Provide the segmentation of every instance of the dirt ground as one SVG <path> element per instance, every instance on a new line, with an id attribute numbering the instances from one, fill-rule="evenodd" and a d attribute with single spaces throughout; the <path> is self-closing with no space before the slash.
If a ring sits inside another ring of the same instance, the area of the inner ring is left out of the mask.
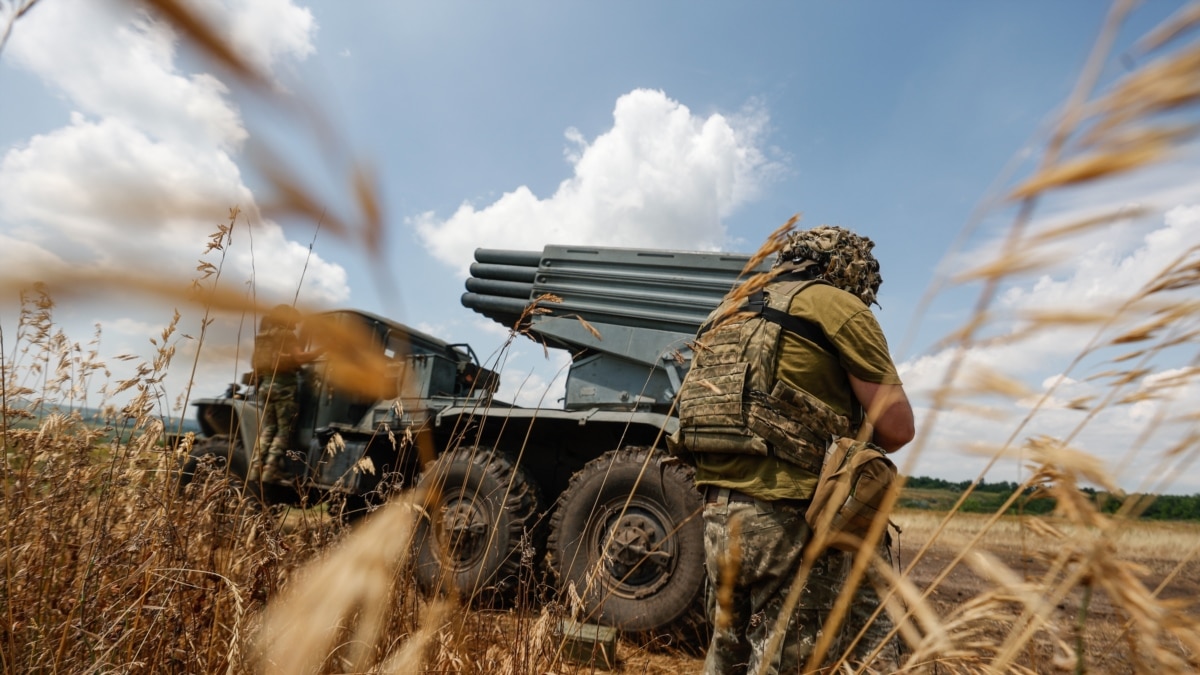
<path id="1" fill-rule="evenodd" d="M 1065 650 L 1082 644 L 1083 672 L 1102 673 L 1146 672 L 1146 667 L 1137 667 L 1131 655 L 1134 631 L 1127 630 L 1128 614 L 1104 592 L 1098 589 L 1086 597 L 1082 587 L 1075 587 L 1053 606 L 1053 630 L 1040 632 L 1024 646 L 1016 663 L 1037 673 L 1074 672 L 1080 664 L 1074 658 L 1064 657 Z M 1137 534 L 1147 537 L 1120 553 L 1122 558 L 1136 560 L 1142 584 L 1151 591 L 1167 580 L 1158 597 L 1195 621 L 1200 621 L 1200 562 L 1194 558 L 1195 545 L 1200 544 L 1200 525 L 1146 523 L 1134 527 L 1147 528 Z M 1007 535 L 1002 531 L 986 538 L 979 547 L 996 557 L 1022 579 L 1035 584 L 1045 575 L 1054 545 L 1026 536 Z M 651 651 L 622 641 L 618 645 L 619 665 L 616 672 L 652 675 L 701 672 L 703 661 L 700 657 Z M 940 618 L 950 617 L 971 599 L 994 587 L 965 564 L 959 564 L 930 592 L 927 600 Z M 908 578 L 923 592 L 947 568 L 963 545 L 962 535 L 951 532 L 934 543 L 916 564 Z M 923 515 L 905 524 L 905 533 L 901 535 L 899 564 L 906 566 L 914 559 L 922 543 L 928 539 Z M 1011 625 L 998 621 L 984 622 L 980 630 L 990 644 L 1001 645 L 1010 637 Z M 951 673 L 958 669 L 943 667 L 918 668 L 913 671 Z M 1167 639 L 1163 641 L 1176 655 L 1184 652 L 1178 642 Z M 580 665 L 576 673 L 609 672 Z M 1086 601 L 1086 612 L 1079 611 Z"/>
<path id="2" fill-rule="evenodd" d="M 1129 628 L 1130 614 L 1105 591 L 1101 580 L 1095 580 L 1091 594 L 1080 584 L 1054 603 L 1053 633 L 1039 633 L 1023 651 L 1018 663 L 1039 673 L 1072 672 L 1079 664 L 1074 658 L 1064 659 L 1062 645 L 1072 648 L 1082 645 L 1082 667 L 1088 672 L 1121 673 L 1137 672 L 1131 650 L 1131 642 L 1136 642 L 1137 630 Z M 1118 547 L 1117 554 L 1124 560 L 1135 563 L 1136 578 L 1150 592 L 1162 586 L 1157 596 L 1166 605 L 1176 607 L 1193 622 L 1200 621 L 1200 563 L 1194 557 L 1181 563 L 1184 556 L 1173 555 L 1175 546 L 1158 552 L 1153 545 L 1139 549 Z M 1029 538 L 1019 543 L 998 536 L 994 543 L 985 539 L 980 548 L 995 556 L 1025 581 L 1037 584 L 1043 580 L 1056 551 L 1045 542 Z M 929 594 L 930 603 L 941 617 L 949 616 L 966 602 L 993 586 L 964 564 L 958 564 Z M 927 589 L 955 558 L 959 550 L 954 545 L 934 544 L 919 561 L 908 577 L 919 589 Z M 1155 530 L 1157 537 L 1196 540 L 1200 529 L 1193 525 L 1146 523 L 1134 526 Z M 922 540 L 902 537 L 901 565 L 907 565 L 917 552 Z M 1010 626 L 998 622 L 984 633 L 998 644 L 1009 638 Z M 1168 638 L 1162 642 L 1177 655 L 1185 651 L 1177 642 Z"/>

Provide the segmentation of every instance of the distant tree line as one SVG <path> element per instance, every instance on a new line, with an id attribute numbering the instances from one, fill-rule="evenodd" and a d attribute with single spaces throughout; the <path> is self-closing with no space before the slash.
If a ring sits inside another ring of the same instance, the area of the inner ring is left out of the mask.
<path id="1" fill-rule="evenodd" d="M 1022 493 L 1005 509 L 1007 513 L 1043 514 L 1053 512 L 1057 500 L 1028 488 L 1022 489 L 1018 483 L 1010 481 L 987 482 L 982 480 L 960 506 L 963 512 L 995 513 L 1020 489 Z M 967 489 L 971 487 L 973 481 L 950 481 L 939 478 L 917 476 L 907 478 L 898 505 L 904 508 L 935 510 L 949 510 Z M 1146 519 L 1200 521 L 1200 494 L 1188 495 L 1158 495 L 1148 500 L 1139 516 Z M 1126 498 L 1090 488 L 1082 488 L 1104 513 L 1116 513 Z"/>

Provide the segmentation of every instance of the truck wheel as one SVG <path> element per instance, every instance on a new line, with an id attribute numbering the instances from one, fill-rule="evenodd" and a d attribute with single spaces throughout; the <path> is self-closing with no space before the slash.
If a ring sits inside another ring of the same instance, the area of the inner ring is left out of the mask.
<path id="1" fill-rule="evenodd" d="M 607 624 L 644 637 L 672 635 L 682 647 L 702 647 L 707 643 L 704 605 L 705 571 L 703 500 L 694 486 L 691 467 L 663 462 L 665 455 L 649 448 L 623 448 L 594 459 L 573 476 L 553 515 L 548 550 L 552 570 L 556 576 L 561 598 L 571 585 L 584 603 L 583 620 Z"/>
<path id="2" fill-rule="evenodd" d="M 381 497 L 374 493 L 366 494 L 352 494 L 348 493 L 334 497 L 331 501 L 331 505 L 334 509 L 338 518 L 344 525 L 349 526 L 357 524 L 373 511 L 381 507 L 383 503 Z"/>
<path id="3" fill-rule="evenodd" d="M 197 473 L 206 470 L 210 470 L 227 480 L 234 486 L 242 489 L 245 494 L 252 495 L 265 504 L 300 503 L 300 496 L 295 489 L 289 486 L 270 484 L 257 484 L 246 486 L 244 480 L 248 470 L 246 457 L 239 447 L 233 447 L 227 435 L 216 435 L 196 440 L 182 467 L 177 485 L 180 492 L 195 480 Z M 211 468 L 201 469 L 206 465 Z"/>
<path id="4" fill-rule="evenodd" d="M 488 448 L 458 448 L 442 456 L 422 476 L 417 485 L 428 495 L 425 515 L 417 525 L 416 579 L 424 591 L 456 593 L 476 604 L 505 604 L 513 600 L 521 586 L 521 572 L 526 571 L 526 582 L 538 559 L 539 547 L 536 523 L 540 501 L 536 484 L 523 469 L 502 453 Z"/>
<path id="5" fill-rule="evenodd" d="M 247 471 L 244 456 L 231 446 L 229 437 L 224 434 L 196 439 L 192 449 L 181 467 L 177 484 L 180 491 L 192 482 L 204 463 L 211 462 L 212 470 L 223 473 L 227 472 L 238 481 L 243 479 Z"/>

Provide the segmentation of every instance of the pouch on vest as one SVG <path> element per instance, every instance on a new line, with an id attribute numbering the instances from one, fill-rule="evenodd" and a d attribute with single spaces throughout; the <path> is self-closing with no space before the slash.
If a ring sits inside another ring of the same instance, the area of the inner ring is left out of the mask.
<path id="1" fill-rule="evenodd" d="M 258 377 L 272 374 L 277 370 L 283 343 L 282 335 L 275 329 L 269 329 L 260 333 L 256 336 L 250 364 Z"/>
<path id="2" fill-rule="evenodd" d="M 897 469 L 884 451 L 873 444 L 849 438 L 840 438 L 830 446 L 810 505 L 805 514 L 806 520 L 815 532 L 829 532 L 831 548 L 853 552 L 858 550 L 876 518 L 885 516 L 881 510 L 886 495 L 897 475 Z"/>
<path id="3" fill-rule="evenodd" d="M 746 425 L 748 429 L 768 442 L 775 455 L 814 474 L 820 474 L 825 449 L 832 438 L 846 433 L 848 421 L 827 405 L 809 393 L 777 380 L 770 394 L 753 391 L 749 393 L 750 404 L 746 412 Z"/>
<path id="4" fill-rule="evenodd" d="M 684 449 L 691 452 L 717 452 L 741 454 L 768 455 L 769 449 L 766 442 L 747 429 L 743 403 L 748 364 L 739 362 L 693 368 L 684 382 L 679 398 L 679 429 L 667 442 L 674 453 Z"/>

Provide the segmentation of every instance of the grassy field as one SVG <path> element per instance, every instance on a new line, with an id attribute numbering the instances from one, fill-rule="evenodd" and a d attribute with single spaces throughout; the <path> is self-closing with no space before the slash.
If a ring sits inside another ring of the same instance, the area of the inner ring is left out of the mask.
<path id="1" fill-rule="evenodd" d="M 414 516 L 413 503 L 400 497 L 353 530 L 329 517 L 325 508 L 264 510 L 245 500 L 218 474 L 176 495 L 170 475 L 179 457 L 151 442 L 153 433 L 97 453 L 85 425 L 67 418 L 45 421 L 40 429 L 9 431 L 5 457 L 4 531 L 2 664 L 4 672 L 249 672 L 366 672 L 585 673 L 596 668 L 567 660 L 554 629 L 566 610 L 551 600 L 502 612 L 463 611 L 453 601 L 431 600 L 416 592 L 405 559 Z M 1002 657 L 1005 671 L 1184 672 L 1195 660 L 1196 625 L 1200 625 L 1200 525 L 1104 519 L 1089 525 L 1066 519 L 898 511 L 902 601 L 914 614 L 906 622 L 916 672 L 938 663 L 948 672 L 983 671 Z M 696 672 L 702 659 L 655 643 L 620 642 L 618 648 L 621 672 L 652 673 Z"/>
<path id="2" fill-rule="evenodd" d="M 1042 517 L 1032 528 L 1027 519 L 1007 516 L 989 525 L 990 517 L 982 514 L 957 514 L 935 535 L 947 514 L 900 509 L 893 519 L 900 528 L 898 563 L 917 592 L 927 593 L 928 608 L 949 625 L 960 630 L 970 627 L 973 638 L 982 642 L 981 651 L 989 651 L 1011 637 L 1012 613 L 994 608 L 974 618 L 971 613 L 989 604 L 997 585 L 970 553 L 992 557 L 1032 589 L 1053 588 L 1046 575 L 1061 550 L 1061 541 L 1050 533 L 1057 529 L 1073 540 L 1086 536 L 1068 522 Z M 1083 584 L 1066 589 L 1044 605 L 1039 629 L 1023 645 L 1010 669 L 1042 673 L 1065 672 L 1155 672 L 1155 663 L 1135 654 L 1142 647 L 1132 615 L 1122 609 L 1123 597 L 1111 598 L 1101 584 Z M 1111 542 L 1133 566 L 1138 591 L 1156 599 L 1183 621 L 1200 621 L 1200 524 L 1133 521 L 1122 525 Z M 703 662 L 700 658 L 650 653 L 636 645 L 622 643 L 620 654 L 625 660 L 626 672 L 662 674 L 700 671 Z M 987 672 L 982 664 L 935 660 L 910 664 L 913 672 Z M 1183 658 L 1186 651 L 1182 642 L 1167 642 L 1175 657 Z M 1082 659 L 1066 658 L 1073 648 L 1082 652 Z M 1190 666 L 1177 670 L 1166 668 L 1158 672 L 1190 672 Z M 989 535 L 972 544 L 985 527 Z M 921 552 L 923 545 L 932 541 L 927 551 Z"/>
<path id="3" fill-rule="evenodd" d="M 946 512 L 955 507 L 961 495 L 961 491 L 945 489 L 915 488 L 905 487 L 899 498 L 897 505 L 902 508 L 940 512 Z M 968 499 L 964 507 L 968 504 L 975 509 L 983 509 L 990 506 L 992 512 L 1003 503 L 1003 496 L 995 493 L 978 493 Z"/>

